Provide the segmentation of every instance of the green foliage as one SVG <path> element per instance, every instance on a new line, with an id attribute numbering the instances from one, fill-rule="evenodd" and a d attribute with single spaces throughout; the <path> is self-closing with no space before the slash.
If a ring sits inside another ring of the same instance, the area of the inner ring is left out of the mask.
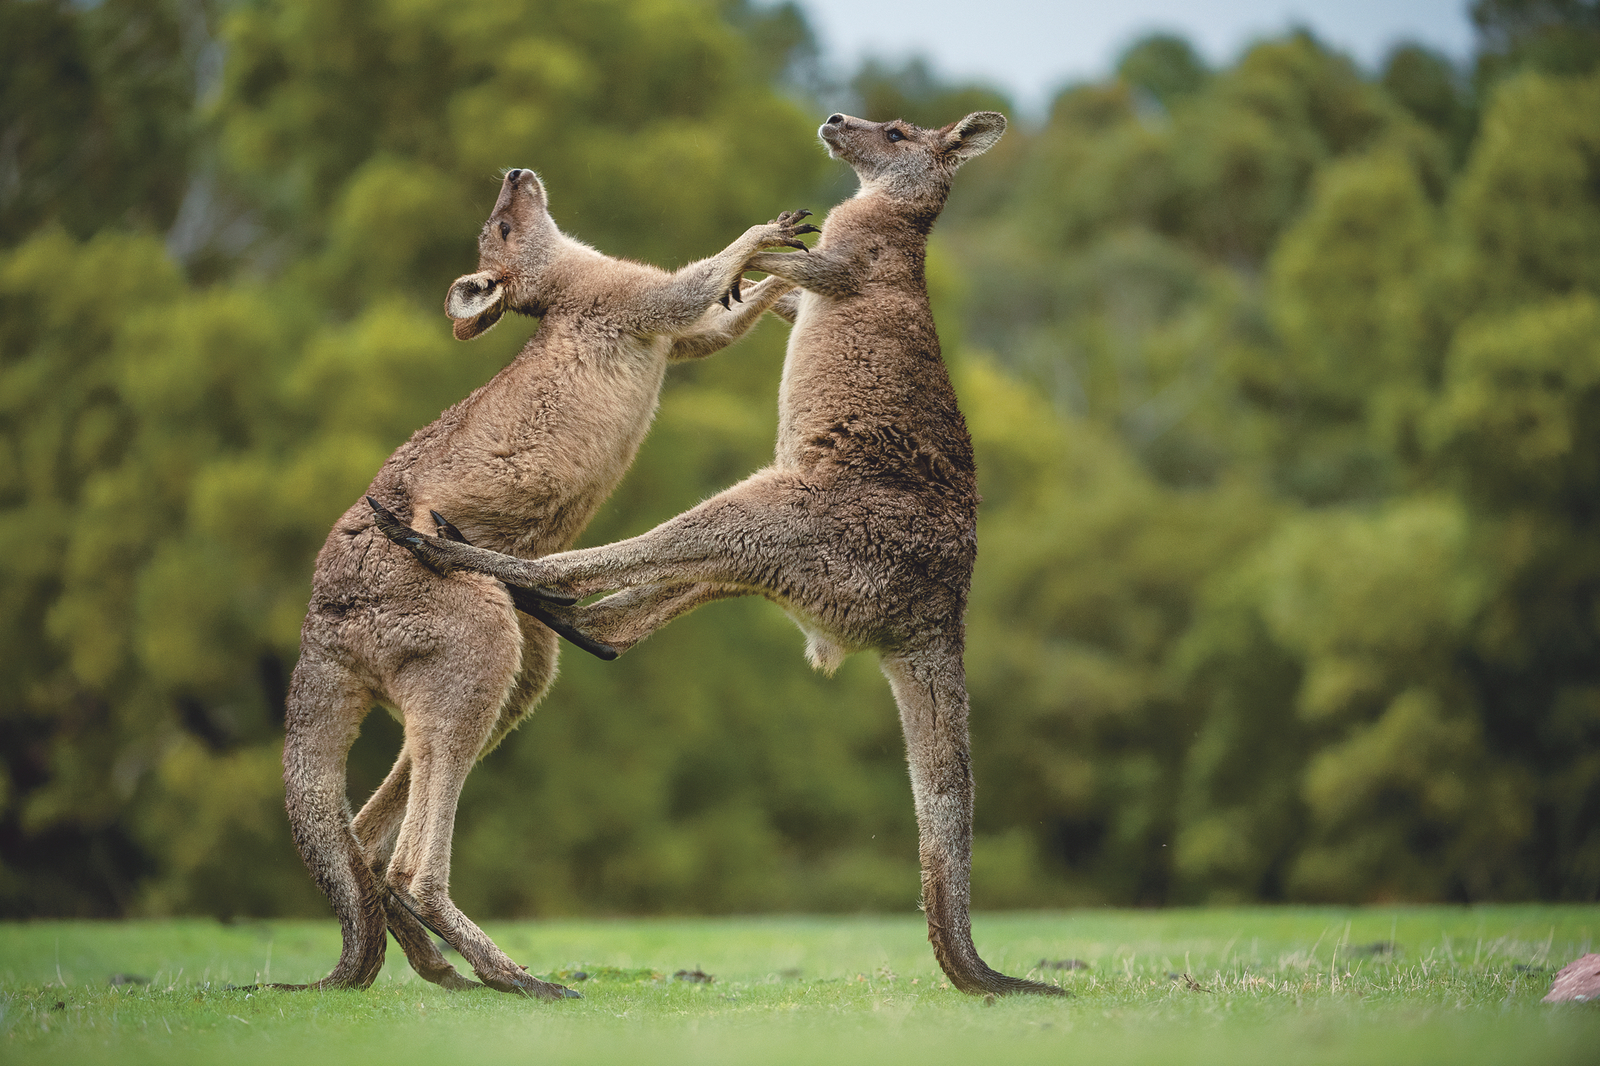
<path id="1" fill-rule="evenodd" d="M 1457 162 L 1465 155 L 1476 125 L 1476 108 L 1462 74 L 1446 56 L 1415 44 L 1405 44 L 1395 48 L 1386 59 L 1381 79 L 1384 89 L 1414 116 L 1444 136 L 1450 144 L 1453 160 Z"/>
<path id="2" fill-rule="evenodd" d="M 469 348 L 451 342 L 436 303 L 451 277 L 473 267 L 473 241 L 502 165 L 538 165 L 564 225 L 609 249 L 672 263 L 710 252 L 745 226 L 800 204 L 820 168 L 801 112 L 766 85 L 748 43 L 699 3 L 531 4 L 465 13 L 448 5 L 280 3 L 233 7 L 219 28 L 229 56 L 216 97 L 202 101 L 219 145 L 211 180 L 248 204 L 260 232 L 236 277 L 206 289 L 187 285 L 153 238 L 106 231 L 86 243 L 48 227 L 0 256 L 5 465 L 3 526 L 23 548 L 6 556 L 4 690 L 9 840 L 0 890 L 10 913 L 208 910 L 218 913 L 286 913 L 320 906 L 287 842 L 275 765 L 285 683 L 308 590 L 309 563 L 328 528 L 399 441 L 491 375 L 521 340 L 514 328 Z M 771 378 L 708 395 L 705 413 L 677 404 L 709 466 L 664 465 L 655 489 L 613 513 L 612 535 L 677 510 L 721 481 L 756 465 L 770 446 L 770 420 L 742 418 L 749 391 L 770 395 Z M 532 899 L 499 892 L 495 906 L 681 906 L 689 886 L 651 897 L 648 862 L 608 894 L 589 882 Z M 88 16 L 32 4 L 16 18 L 54 16 L 67 37 L 90 35 L 116 4 Z M 666 784 L 643 807 L 669 822 L 682 749 L 659 742 Z M 719 455 L 699 432 L 715 412 L 734 413 L 732 455 Z M 506 831 L 552 822 L 551 810 L 525 807 Z M 596 842 L 574 825 L 558 863 Z M 757 905 L 751 886 L 700 906 Z M 28 96 L 28 121 L 48 125 L 50 101 Z M 188 99 L 163 116 L 186 129 L 193 121 Z M 897 863 L 898 897 L 914 892 L 915 876 Z M 642 815 L 630 823 L 642 841 L 662 825 Z M 745 706 L 762 706 L 759 680 L 746 677 Z M 66 891 L 49 876 L 77 865 Z"/>
<path id="3" fill-rule="evenodd" d="M 1600 340 L 1594 268 L 1596 81 L 1525 76 L 1501 84 L 1458 174 L 1449 161 L 1449 109 L 1417 90 L 1427 56 L 1397 56 L 1389 72 L 1399 104 L 1304 36 L 1262 46 L 1152 117 L 1119 85 L 1071 88 L 1024 150 L 1013 196 L 961 221 L 950 242 L 975 266 L 962 297 L 971 336 L 1055 402 L 1028 414 L 980 389 L 969 405 L 990 508 L 973 614 L 975 707 L 1002 693 L 1007 715 L 977 721 L 980 766 L 1002 782 L 982 816 L 995 831 L 1035 818 L 1035 852 L 1063 886 L 1042 899 L 1487 898 L 1600 891 L 1594 790 L 1596 605 L 1592 362 Z M 1020 466 L 988 426 L 1026 427 L 1039 458 Z M 1092 431 L 1095 481 L 1075 472 Z M 1207 159 L 1255 160 L 1234 172 Z M 1081 612 L 1038 610 L 1082 600 Z M 1164 613 L 1145 606 L 1157 587 Z"/>
<path id="4" fill-rule="evenodd" d="M 1303 32 L 1255 46 L 1231 67 L 1208 71 L 1184 41 L 1158 35 L 1130 47 L 1112 80 L 1065 89 L 1039 129 L 1021 123 L 962 175 L 928 261 L 941 332 L 974 437 L 985 500 L 967 656 L 980 796 L 973 887 L 980 907 L 1176 901 L 1578 898 L 1600 894 L 1600 117 L 1600 79 L 1542 57 L 1543 25 L 1583 39 L 1587 6 L 1479 7 L 1486 36 L 1476 95 L 1441 56 L 1399 48 L 1374 80 Z M 465 270 L 500 167 L 537 167 L 563 228 L 605 250 L 671 265 L 711 252 L 749 224 L 844 193 L 849 181 L 814 145 L 815 43 L 798 7 L 703 0 L 536 0 L 468 9 L 431 0 L 277 0 L 217 7 L 113 0 L 93 6 L 0 1 L 0 117 L 17 162 L 0 202 L 0 759 L 0 913 L 323 914 L 287 837 L 277 765 L 283 699 L 317 546 L 394 446 L 504 366 L 530 329 L 513 323 L 468 346 L 449 339 L 439 295 Z M 917 891 L 915 832 L 892 699 L 867 656 L 827 680 L 806 670 L 792 625 L 767 603 L 750 599 L 707 607 L 610 666 L 571 654 L 547 703 L 468 780 L 455 848 L 455 898 L 475 915 L 909 908 Z M 675 370 L 637 466 L 584 536 L 596 544 L 645 529 L 768 461 L 784 329 L 773 322 L 718 359 Z M 910 64 L 865 64 L 850 85 L 865 113 L 938 125 L 1005 100 Z M 394 755 L 400 729 L 373 718 L 350 759 L 353 802 L 378 782 Z"/>
<path id="5" fill-rule="evenodd" d="M 167 0 L 109 0 L 85 6 L 62 0 L 3 0 L 0 4 L 0 138 L 4 144 L 4 178 L 0 180 L 0 243 L 11 244 L 45 221 L 56 223 L 82 239 L 106 225 L 124 222 L 163 230 L 172 223 L 189 180 L 189 158 L 195 130 L 192 108 L 205 14 L 203 5 Z"/>
<path id="6" fill-rule="evenodd" d="M 1204 61 L 1184 38 L 1165 34 L 1154 34 L 1141 39 L 1126 49 L 1116 64 L 1117 75 L 1125 82 L 1146 92 L 1163 107 L 1169 109 L 1180 99 L 1196 92 L 1204 85 L 1209 73 Z"/>
<path id="7" fill-rule="evenodd" d="M 1523 68 L 1531 68 L 1558 75 L 1579 75 L 1593 72 L 1600 59 L 1600 4 L 1590 0 L 1477 0 L 1470 11 L 1484 44 L 1479 60 L 1480 78 L 1486 80 Z"/>

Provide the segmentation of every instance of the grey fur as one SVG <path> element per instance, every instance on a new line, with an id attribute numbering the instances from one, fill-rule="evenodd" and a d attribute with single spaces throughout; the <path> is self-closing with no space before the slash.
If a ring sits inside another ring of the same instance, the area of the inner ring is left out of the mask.
<path id="1" fill-rule="evenodd" d="M 577 994 L 530 977 L 453 905 L 448 894 L 451 837 L 459 791 L 473 763 L 497 745 L 542 696 L 556 672 L 557 639 L 548 627 L 516 612 L 506 587 L 478 574 L 445 578 L 374 532 L 373 509 L 360 500 L 338 520 L 317 560 L 310 603 L 288 700 L 284 759 L 287 806 L 296 844 L 341 921 L 344 943 L 337 967 L 314 987 L 368 987 L 382 966 L 386 928 L 394 933 L 419 975 L 448 987 L 474 987 L 435 948 L 429 930 L 458 950 L 485 985 L 551 999 Z M 668 361 L 708 355 L 736 339 L 791 287 L 777 278 L 753 287 L 735 312 L 716 305 L 737 283 L 751 256 L 764 248 L 799 245 L 802 212 L 750 229 L 724 251 L 673 273 L 604 255 L 560 233 L 548 212 L 544 188 L 532 171 L 511 170 L 479 239 L 480 271 L 454 282 L 447 301 L 456 336 L 466 340 L 493 326 L 506 310 L 541 316 L 543 325 L 509 366 L 399 448 L 373 479 L 367 495 L 412 523 L 442 511 L 473 541 L 514 555 L 539 556 L 569 546 L 629 466 L 652 418 Z M 405 743 L 391 773 L 352 821 L 346 798 L 345 761 L 363 718 L 375 704 L 386 706 L 405 726 Z"/>
<path id="2" fill-rule="evenodd" d="M 968 993 L 1060 993 L 1057 987 L 1008 977 L 986 966 L 972 944 L 969 916 L 972 787 L 963 664 L 964 616 L 976 546 L 977 485 L 970 438 L 941 357 L 924 281 L 925 244 L 960 163 L 993 145 L 1006 126 L 998 112 L 978 112 L 937 131 L 834 115 L 818 131 L 831 154 L 848 162 L 861 178 L 860 193 L 831 212 L 816 246 L 807 254 L 758 253 L 749 265 L 801 286 L 779 400 L 779 430 L 774 464 L 648 533 L 615 544 L 527 561 L 386 527 L 441 571 L 467 570 L 526 587 L 552 587 L 577 596 L 622 589 L 587 607 L 552 608 L 553 613 L 615 649 L 624 651 L 675 616 L 711 600 L 756 593 L 781 604 L 806 634 L 812 664 L 830 672 L 851 651 L 877 649 L 900 710 L 921 838 L 923 900 L 936 957 L 954 984 Z"/>

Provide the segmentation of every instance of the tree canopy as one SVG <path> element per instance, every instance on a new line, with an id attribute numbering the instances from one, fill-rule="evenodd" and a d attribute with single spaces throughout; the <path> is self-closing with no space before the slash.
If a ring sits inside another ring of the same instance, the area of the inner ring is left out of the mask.
<path id="1" fill-rule="evenodd" d="M 1172 36 L 1136 42 L 1105 81 L 1071 86 L 961 174 L 928 268 L 941 330 L 978 453 L 984 504 L 968 637 L 978 808 L 975 905 L 1271 900 L 1596 898 L 1600 890 L 1600 89 L 1592 4 L 1481 2 L 1475 69 L 1411 45 L 1368 72 L 1304 32 L 1261 42 L 1216 70 Z M 475 236 L 506 166 L 538 169 L 561 227 L 604 250 L 673 266 L 713 251 L 751 223 L 849 194 L 848 175 L 815 146 L 817 117 L 836 109 L 938 124 L 1006 101 L 985 86 L 942 84 L 924 64 L 872 61 L 833 85 L 799 7 L 726 0 L 530 0 L 468 9 L 431 0 L 0 1 L 0 538 L 0 914 L 321 914 L 325 907 L 289 843 L 278 764 L 283 700 L 317 547 L 392 448 L 511 359 L 533 324 L 458 345 L 437 306 L 451 278 L 475 268 Z M 827 680 L 807 670 L 793 626 L 769 603 L 737 600 L 697 611 L 612 665 L 571 653 L 542 707 L 470 778 L 457 827 L 455 899 L 479 915 L 902 908 L 917 898 L 915 830 L 892 699 L 867 656 Z M 774 321 L 713 361 L 672 371 L 652 436 L 585 543 L 638 533 L 769 460 L 784 328 Z M 356 804 L 394 758 L 399 727 L 373 714 L 351 758 Z"/>

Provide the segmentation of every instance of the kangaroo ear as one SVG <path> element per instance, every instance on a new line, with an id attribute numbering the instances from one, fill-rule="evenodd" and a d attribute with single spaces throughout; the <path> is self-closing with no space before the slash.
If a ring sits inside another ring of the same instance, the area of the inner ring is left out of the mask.
<path id="1" fill-rule="evenodd" d="M 994 145 L 1005 131 L 1007 124 L 1005 116 L 998 112 L 982 111 L 972 113 L 950 127 L 944 138 L 944 150 L 961 162 L 982 154 Z"/>
<path id="2" fill-rule="evenodd" d="M 471 339 L 485 332 L 498 322 L 504 311 L 504 290 L 499 278 L 487 271 L 458 278 L 450 287 L 445 307 L 447 315 L 455 320 L 453 331 L 455 338 L 462 340 Z"/>

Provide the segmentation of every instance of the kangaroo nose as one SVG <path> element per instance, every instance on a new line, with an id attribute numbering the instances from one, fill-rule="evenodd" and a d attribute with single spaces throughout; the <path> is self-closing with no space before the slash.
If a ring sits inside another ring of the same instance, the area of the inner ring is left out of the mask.
<path id="1" fill-rule="evenodd" d="M 514 183 L 518 180 L 522 172 L 522 169 L 512 169 L 506 173 L 506 179 Z"/>
<path id="2" fill-rule="evenodd" d="M 836 113 L 827 118 L 827 124 L 832 125 L 839 125 L 843 124 L 845 118 L 842 114 Z"/>

